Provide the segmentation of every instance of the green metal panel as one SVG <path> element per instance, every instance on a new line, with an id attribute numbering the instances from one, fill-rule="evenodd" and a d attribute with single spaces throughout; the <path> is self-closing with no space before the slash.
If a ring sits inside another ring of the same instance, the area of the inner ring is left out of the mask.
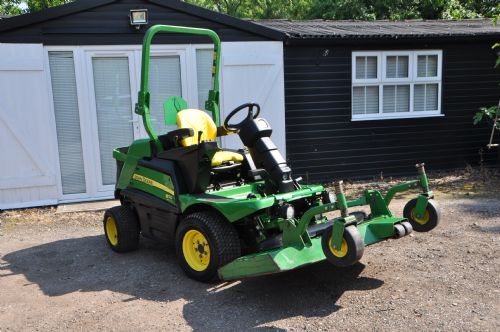
<path id="1" fill-rule="evenodd" d="M 188 108 L 188 105 L 186 101 L 182 98 L 178 96 L 173 96 L 169 98 L 166 101 L 163 106 L 164 108 L 164 113 L 165 125 L 167 126 L 176 125 L 176 117 L 177 113 L 183 110 Z"/>
<path id="2" fill-rule="evenodd" d="M 118 160 L 123 162 L 124 164 L 120 172 L 118 182 L 116 185 L 117 189 L 125 189 L 129 184 L 136 167 L 139 160 L 151 156 L 151 143 L 149 139 L 138 139 L 133 142 L 129 148 L 126 154 L 121 152 L 117 148 L 113 152 L 113 157 Z"/>
<path id="3" fill-rule="evenodd" d="M 376 243 L 388 238 L 392 237 L 394 234 L 394 224 L 401 222 L 406 220 L 404 218 L 390 217 L 387 216 L 383 217 L 377 217 L 361 224 L 357 226 L 358 229 L 364 241 L 365 246 Z"/>
<path id="4" fill-rule="evenodd" d="M 174 185 L 170 176 L 144 167 L 139 166 L 133 174 L 130 183 L 130 187 L 144 191 L 166 201 L 171 204 L 175 206 L 176 205 L 175 194 L 175 189 Z"/>
<path id="5" fill-rule="evenodd" d="M 293 192 L 262 197 L 256 187 L 262 183 L 252 183 L 245 185 L 211 192 L 207 192 L 207 195 L 180 195 L 179 198 L 182 211 L 195 204 L 205 204 L 213 207 L 223 214 L 229 222 L 232 222 L 271 206 L 280 201 L 293 201 L 293 200 L 311 196 L 316 193 L 325 190 L 322 186 L 318 185 L 314 186 L 302 186 L 302 189 Z M 251 193 L 255 194 L 256 198 L 246 198 Z"/>
<path id="6" fill-rule="evenodd" d="M 260 253 L 253 254 L 241 257 L 222 267 L 217 271 L 222 280 L 229 280 L 280 272 L 297 268 L 303 266 L 321 261 L 326 259 L 321 246 L 321 238 L 318 237 L 311 240 L 311 245 L 300 249 L 292 246 L 290 247 L 276 249 Z"/>

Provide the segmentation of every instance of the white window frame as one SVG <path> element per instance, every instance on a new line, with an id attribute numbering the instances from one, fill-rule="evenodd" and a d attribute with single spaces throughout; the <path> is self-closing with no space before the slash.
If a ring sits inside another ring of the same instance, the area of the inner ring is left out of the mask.
<path id="1" fill-rule="evenodd" d="M 396 51 L 360 51 L 352 52 L 352 61 L 351 108 L 351 121 L 377 120 L 406 118 L 435 117 L 440 116 L 444 116 L 441 111 L 442 73 L 442 50 L 400 50 Z M 409 85 L 410 89 L 409 112 L 399 112 L 383 113 L 383 90 L 385 85 Z M 353 90 L 356 87 L 364 87 L 367 86 L 378 86 L 379 92 L 379 112 L 370 114 L 352 114 L 352 108 L 354 95 Z M 415 84 L 438 84 L 438 106 L 437 110 L 429 111 L 414 111 L 414 88 Z M 356 79 L 356 57 L 361 56 L 377 56 L 377 79 Z M 408 78 L 386 78 L 387 56 L 408 56 Z M 419 55 L 437 55 L 437 76 L 433 77 L 417 77 L 417 60 Z"/>

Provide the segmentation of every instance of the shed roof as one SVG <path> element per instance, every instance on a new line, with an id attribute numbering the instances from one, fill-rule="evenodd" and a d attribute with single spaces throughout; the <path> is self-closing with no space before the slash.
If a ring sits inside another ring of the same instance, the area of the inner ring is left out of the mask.
<path id="1" fill-rule="evenodd" d="M 278 20 L 257 20 L 253 22 L 279 31 L 285 34 L 287 39 L 338 39 L 375 38 L 393 39 L 404 38 L 453 37 L 488 36 L 500 36 L 500 25 L 494 26 L 491 19 L 475 19 L 454 21 L 452 20 L 415 20 L 393 21 L 382 20 L 372 21 L 342 20 L 305 20 L 301 21 L 277 19 Z"/>
<path id="2" fill-rule="evenodd" d="M 206 20 L 212 21 L 262 36 L 272 39 L 279 40 L 283 38 L 283 33 L 271 28 L 256 24 L 227 15 L 213 11 L 178 0 L 137 0 L 136 3 L 130 2 L 130 6 L 139 5 L 142 3 L 149 3 L 186 13 L 199 17 Z M 49 8 L 38 12 L 15 16 L 6 19 L 2 19 L 0 23 L 0 32 L 6 31 L 27 26 L 34 24 L 56 19 L 73 14 L 85 11 L 89 11 L 97 7 L 122 2 L 118 0 L 79 0 L 63 5 Z"/>

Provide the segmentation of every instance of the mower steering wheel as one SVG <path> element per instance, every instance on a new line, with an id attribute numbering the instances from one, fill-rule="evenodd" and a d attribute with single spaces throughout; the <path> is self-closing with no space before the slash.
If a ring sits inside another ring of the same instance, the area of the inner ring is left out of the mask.
<path id="1" fill-rule="evenodd" d="M 256 103 L 246 103 L 242 105 L 241 105 L 230 112 L 230 113 L 226 118 L 224 122 L 224 127 L 226 130 L 230 130 L 234 131 L 240 129 L 243 123 L 248 120 L 254 119 L 258 117 L 260 113 L 260 105 Z M 242 110 L 248 108 L 248 114 L 246 118 L 239 123 L 237 124 L 229 124 L 229 121 L 231 118 Z M 254 106 L 257 110 L 255 114 L 254 113 Z"/>

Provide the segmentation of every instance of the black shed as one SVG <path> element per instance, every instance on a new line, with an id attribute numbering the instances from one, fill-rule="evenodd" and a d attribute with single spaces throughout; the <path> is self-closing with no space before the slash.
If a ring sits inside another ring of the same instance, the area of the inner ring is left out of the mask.
<path id="1" fill-rule="evenodd" d="M 495 27 L 490 20 L 438 21 L 374 21 L 370 22 L 350 21 L 309 21 L 267 20 L 256 22 L 282 32 L 284 41 L 285 91 L 287 156 L 295 173 L 313 180 L 329 180 L 335 177 L 366 177 L 380 174 L 393 175 L 412 172 L 412 164 L 425 161 L 431 170 L 464 167 L 467 163 L 476 164 L 481 160 L 480 149 L 485 163 L 496 160 L 496 154 L 484 150 L 490 132 L 486 128 L 472 125 L 472 116 L 481 106 L 498 104 L 500 72 L 494 68 L 496 56 L 491 44 L 500 40 L 500 27 Z"/>

